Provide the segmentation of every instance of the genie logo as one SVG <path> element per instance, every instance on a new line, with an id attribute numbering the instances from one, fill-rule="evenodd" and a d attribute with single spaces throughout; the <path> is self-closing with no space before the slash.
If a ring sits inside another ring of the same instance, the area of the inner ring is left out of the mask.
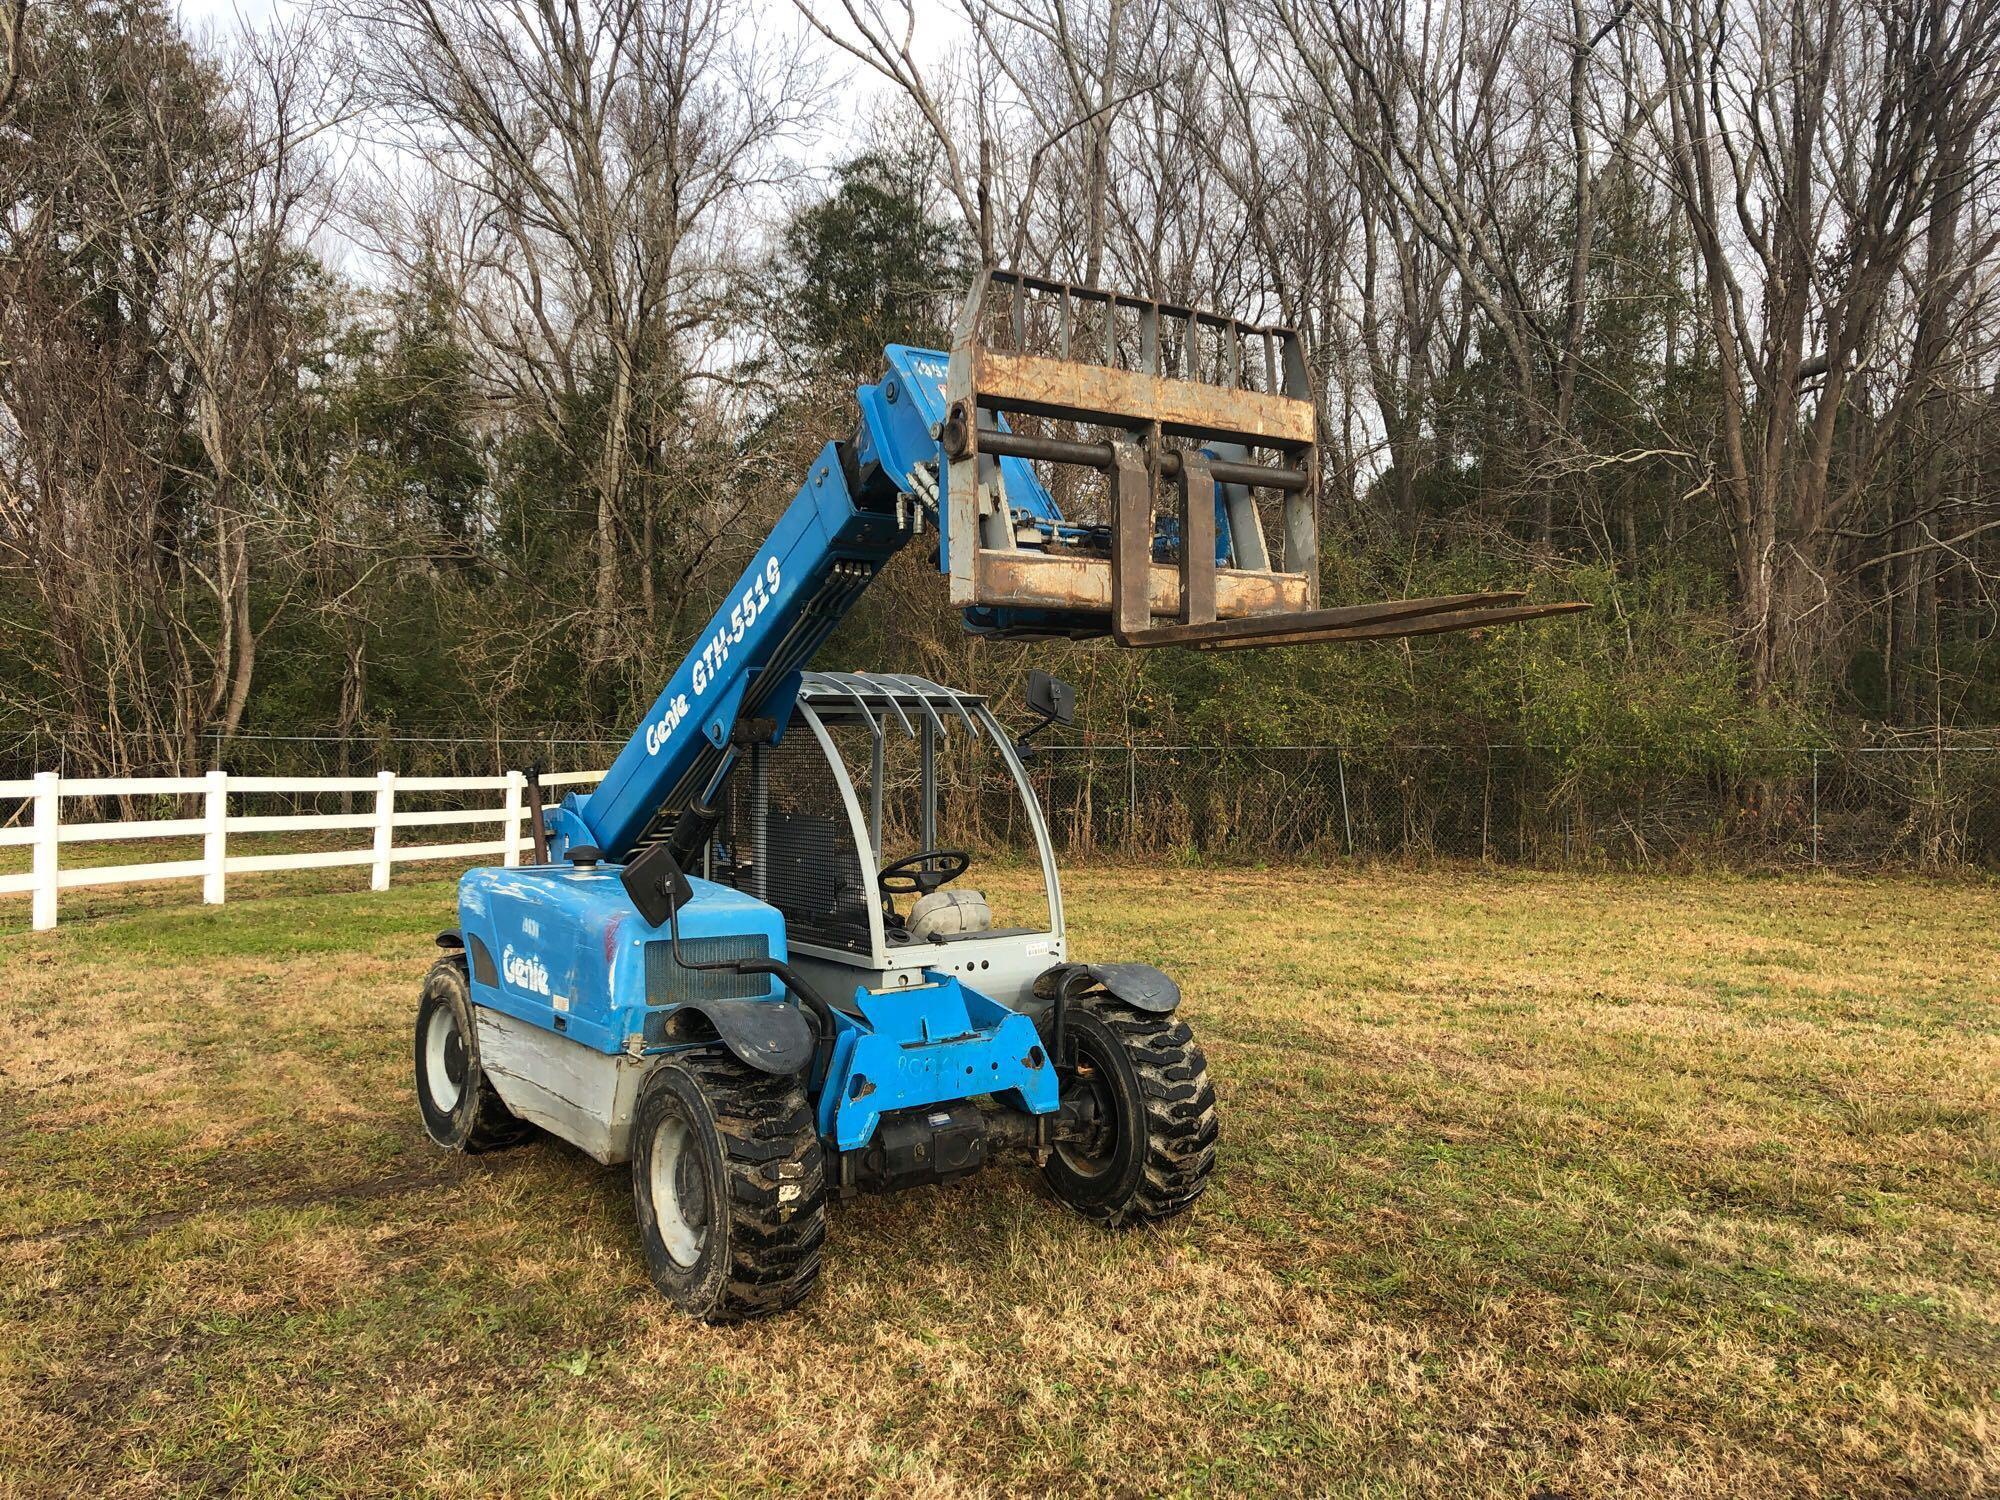
<path id="1" fill-rule="evenodd" d="M 534 992 L 546 997 L 550 993 L 548 971 L 538 957 L 530 954 L 518 954 L 510 943 L 502 952 L 502 969 L 507 981 L 518 988 Z"/>
<path id="2" fill-rule="evenodd" d="M 649 755 L 657 753 L 661 746 L 665 744 L 689 712 L 689 704 L 685 695 L 676 694 L 660 719 L 648 725 L 645 734 L 645 743 Z"/>
<path id="3" fill-rule="evenodd" d="M 698 699 L 722 679 L 733 648 L 741 647 L 761 618 L 778 602 L 783 575 L 777 556 L 769 556 L 761 567 L 746 573 L 740 596 L 716 615 L 713 634 L 692 656 L 688 669 L 692 696 Z M 688 693 L 675 693 L 658 718 L 646 725 L 643 739 L 648 755 L 657 755 L 670 741 L 691 712 Z"/>

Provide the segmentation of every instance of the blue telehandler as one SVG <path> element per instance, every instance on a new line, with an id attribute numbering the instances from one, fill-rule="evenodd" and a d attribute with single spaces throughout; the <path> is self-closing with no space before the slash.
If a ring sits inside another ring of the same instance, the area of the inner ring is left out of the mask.
<path id="1" fill-rule="evenodd" d="M 724 1323 L 793 1306 L 818 1276 L 829 1197 L 952 1181 L 1000 1159 L 1035 1163 L 1054 1197 L 1103 1226 L 1137 1225 L 1183 1212 L 1206 1188 L 1219 1138 L 1215 1095 L 1172 979 L 1149 965 L 1072 959 L 1049 830 L 1016 742 L 982 698 L 909 675 L 812 671 L 813 655 L 895 553 L 930 535 L 966 627 L 983 635 L 1216 648 L 1397 637 L 1504 623 L 1575 606 L 1524 605 L 1516 592 L 1320 608 L 1317 575 L 1315 408 L 1297 335 L 1193 309 L 991 269 L 975 278 L 947 352 L 890 346 L 881 380 L 859 390 L 855 434 L 822 449 L 793 500 L 594 791 L 531 810 L 534 864 L 469 870 L 418 1003 L 414 1082 L 425 1130 L 441 1147 L 473 1153 L 518 1142 L 538 1126 L 608 1164 L 629 1162 L 644 1258 L 659 1290 L 692 1315 Z M 989 827 L 1002 818 L 1036 847 L 1041 887 L 1003 914 L 965 882 L 974 857 L 951 825 Z M 1067 689 L 1035 673 L 1029 699 L 1044 724 L 1070 716 Z"/>

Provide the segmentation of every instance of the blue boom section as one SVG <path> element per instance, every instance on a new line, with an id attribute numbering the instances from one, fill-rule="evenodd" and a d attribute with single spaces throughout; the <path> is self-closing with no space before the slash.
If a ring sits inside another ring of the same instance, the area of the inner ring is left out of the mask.
<path id="1" fill-rule="evenodd" d="M 625 860 L 657 818 L 704 793 L 730 763 L 732 733 L 739 719 L 772 718 L 780 736 L 791 714 L 802 670 L 883 565 L 909 539 L 908 525 L 896 514 L 894 486 L 886 488 L 887 508 L 862 508 L 852 490 L 839 444 L 824 447 L 798 493 L 739 581 L 593 793 L 566 798 L 551 827 L 553 856 L 581 843 L 593 844 L 611 861 Z"/>
<path id="2" fill-rule="evenodd" d="M 780 735 L 789 719 L 801 672 L 886 561 L 910 538 L 895 497 L 921 489 L 919 470 L 944 468 L 933 428 L 943 418 L 946 354 L 897 345 L 886 348 L 883 380 L 856 391 L 861 419 L 850 451 L 831 443 L 824 448 L 790 506 L 595 791 L 567 798 L 551 824 L 552 852 L 558 859 L 568 847 L 591 843 L 609 860 L 624 860 L 662 816 L 701 796 L 729 762 L 731 734 L 739 719 L 772 718 Z M 1002 481 L 1017 514 L 1053 531 L 1066 527 L 1056 503 L 1026 460 L 1002 459 Z M 945 507 L 940 504 L 939 568 L 946 568 Z"/>
<path id="3" fill-rule="evenodd" d="M 945 482 L 942 453 L 931 431 L 946 415 L 945 383 L 949 356 L 939 351 L 892 345 L 884 349 L 888 368 L 881 382 L 857 390 L 857 402 L 864 417 L 856 454 L 864 464 L 874 457 L 906 490 L 915 488 L 918 468 L 936 463 L 941 487 Z M 1082 530 L 1069 524 L 1028 460 L 1008 456 L 999 460 L 1001 484 L 1015 518 L 1053 535 L 1079 535 Z M 937 558 L 940 571 L 948 571 L 948 513 L 941 488 L 938 507 L 939 543 Z"/>

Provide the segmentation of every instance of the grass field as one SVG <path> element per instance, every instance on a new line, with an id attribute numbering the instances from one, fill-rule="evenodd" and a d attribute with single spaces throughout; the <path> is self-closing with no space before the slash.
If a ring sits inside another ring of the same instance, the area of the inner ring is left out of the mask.
<path id="1" fill-rule="evenodd" d="M 141 907 L 0 948 L 0 1493 L 296 1492 L 1018 1494 L 1023 1493 L 1980 1494 L 2000 1484 L 2000 887 L 1970 882 L 1617 878 L 1496 872 L 1080 870 L 1066 884 L 1076 952 L 1153 960 L 1180 975 L 1223 1102 L 1224 1153 L 1214 1189 L 1166 1229 L 1111 1237 L 1056 1209 L 1024 1172 L 834 1208 L 826 1274 L 808 1305 L 784 1319 L 723 1331 L 684 1322 L 651 1293 L 634 1240 L 627 1178 L 549 1142 L 473 1161 L 441 1156 L 423 1140 L 406 1078 L 413 994 L 450 907 L 450 882 L 424 879 L 380 896 L 236 892 L 227 908 Z"/>

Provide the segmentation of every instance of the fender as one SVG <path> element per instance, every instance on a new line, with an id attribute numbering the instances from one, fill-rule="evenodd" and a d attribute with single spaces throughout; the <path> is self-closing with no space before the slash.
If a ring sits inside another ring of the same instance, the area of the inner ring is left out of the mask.
<path id="1" fill-rule="evenodd" d="M 693 1014 L 707 1021 L 727 1049 L 746 1066 L 781 1077 L 799 1073 L 813 1057 L 816 1040 L 814 1030 L 796 1003 L 787 999 L 743 999 L 694 1000 L 679 1005 L 668 1019 L 668 1040 L 681 1041 L 676 1023 L 682 1015 Z"/>
<path id="2" fill-rule="evenodd" d="M 1152 966 L 1141 963 L 1084 964 L 1062 962 L 1039 974 L 1033 988 L 1038 1003 L 1033 1013 L 1037 1028 L 1060 1067 L 1072 1064 L 1065 1021 L 1068 1008 L 1092 990 L 1102 990 L 1128 1006 L 1154 1014 L 1168 1014 L 1180 1004 L 1180 988 L 1167 974 Z"/>
<path id="3" fill-rule="evenodd" d="M 1060 995 L 1065 1001 L 1080 995 L 1094 985 L 1134 1008 L 1156 1014 L 1167 1014 L 1177 1008 L 1182 996 L 1175 980 L 1152 965 L 1134 962 L 1094 964 L 1066 963 L 1055 965 L 1036 978 L 1033 992 L 1041 999 L 1054 1000 Z"/>

